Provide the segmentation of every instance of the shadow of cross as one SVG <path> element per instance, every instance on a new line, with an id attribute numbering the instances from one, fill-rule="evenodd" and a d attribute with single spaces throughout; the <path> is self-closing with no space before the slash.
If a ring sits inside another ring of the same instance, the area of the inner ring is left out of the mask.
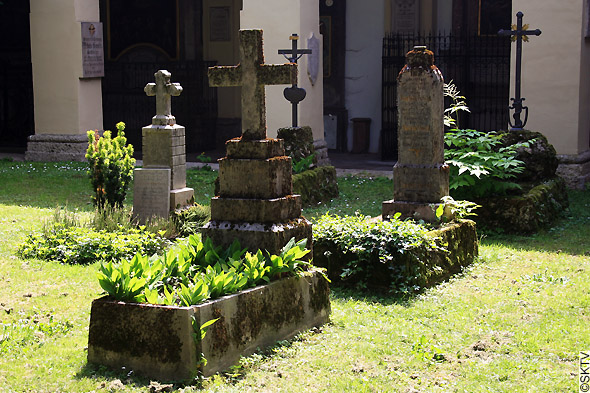
<path id="1" fill-rule="evenodd" d="M 147 84 L 144 89 L 147 96 L 156 96 L 156 114 L 152 119 L 152 124 L 164 126 L 169 125 L 173 125 L 176 123 L 175 118 L 171 113 L 171 96 L 179 96 L 183 90 L 179 83 L 170 83 L 171 73 L 166 70 L 159 70 L 154 74 L 156 82 Z"/>
<path id="2" fill-rule="evenodd" d="M 242 140 L 257 140 L 266 139 L 265 85 L 294 84 L 297 80 L 297 65 L 292 63 L 278 65 L 264 64 L 262 30 L 240 30 L 239 34 L 240 56 L 240 63 L 236 66 L 224 66 L 210 67 L 208 73 L 210 87 L 218 87 L 241 86 L 242 124 Z"/>

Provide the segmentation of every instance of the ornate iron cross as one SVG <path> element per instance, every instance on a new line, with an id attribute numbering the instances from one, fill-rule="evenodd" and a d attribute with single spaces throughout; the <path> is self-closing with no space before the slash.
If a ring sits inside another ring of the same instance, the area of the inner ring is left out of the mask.
<path id="1" fill-rule="evenodd" d="M 236 66 L 224 66 L 210 67 L 208 71 L 209 84 L 213 87 L 241 86 L 242 122 L 242 140 L 258 140 L 266 138 L 266 127 L 265 96 L 264 85 L 287 84 L 297 82 L 297 64 L 274 65 L 264 64 L 262 30 L 240 30 L 239 34 L 240 56 L 240 64 Z"/>
<path id="2" fill-rule="evenodd" d="M 297 119 L 298 107 L 298 103 L 306 97 L 306 90 L 298 87 L 296 82 L 292 86 L 284 89 L 284 96 L 292 105 L 292 127 L 297 127 L 298 123 Z M 294 32 L 290 37 L 292 44 L 292 49 L 279 49 L 277 54 L 282 54 L 290 62 L 296 64 L 301 55 L 313 53 L 311 49 L 298 49 L 298 44 L 299 36 Z"/>
<path id="3" fill-rule="evenodd" d="M 503 29 L 498 32 L 498 35 L 511 36 L 511 39 L 516 41 L 516 62 L 515 85 L 515 98 L 511 98 L 513 105 L 509 106 L 509 110 L 514 110 L 513 119 L 514 117 L 514 124 L 508 120 L 512 130 L 522 130 L 526 124 L 528 117 L 528 107 L 523 105 L 524 98 L 521 95 L 521 82 L 522 60 L 522 41 L 528 42 L 528 35 L 532 35 L 539 36 L 542 32 L 538 29 L 532 30 L 528 30 L 528 24 L 524 26 L 522 20 L 524 15 L 520 10 L 517 14 L 517 26 L 512 25 L 512 30 L 505 30 Z M 525 111 L 525 115 L 524 122 L 519 118 L 523 110 Z"/>
<path id="4" fill-rule="evenodd" d="M 166 70 L 159 70 L 154 74 L 156 82 L 147 84 L 144 89 L 145 93 L 149 96 L 156 96 L 156 115 L 152 119 L 152 125 L 175 125 L 175 118 L 171 113 L 171 96 L 179 96 L 183 90 L 179 83 L 170 83 L 171 73 Z"/>

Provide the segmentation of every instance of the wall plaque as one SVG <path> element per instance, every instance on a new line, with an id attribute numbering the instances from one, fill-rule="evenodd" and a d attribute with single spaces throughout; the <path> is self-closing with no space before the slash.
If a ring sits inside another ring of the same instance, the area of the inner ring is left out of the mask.
<path id="1" fill-rule="evenodd" d="M 103 27 L 101 22 L 81 22 L 82 52 L 82 77 L 85 78 L 104 77 L 104 58 L 103 35 Z"/>
<path id="2" fill-rule="evenodd" d="M 408 34 L 417 33 L 419 28 L 419 4 L 418 0 L 393 0 L 392 7 L 392 31 L 399 33 L 404 33 Z"/>
<path id="3" fill-rule="evenodd" d="M 230 7 L 210 7 L 210 41 L 231 41 L 230 28 L 231 26 L 230 21 Z"/>

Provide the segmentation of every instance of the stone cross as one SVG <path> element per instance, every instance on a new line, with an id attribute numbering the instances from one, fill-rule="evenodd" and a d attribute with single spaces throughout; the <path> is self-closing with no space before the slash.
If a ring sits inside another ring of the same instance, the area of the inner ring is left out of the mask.
<path id="1" fill-rule="evenodd" d="M 236 66 L 219 66 L 209 68 L 208 74 L 210 86 L 215 87 L 241 86 L 242 122 L 242 140 L 259 140 L 266 139 L 265 85 L 290 84 L 297 82 L 297 64 L 274 65 L 264 64 L 262 30 L 240 30 L 239 34 L 240 48 L 240 64 Z"/>
<path id="2" fill-rule="evenodd" d="M 170 83 L 171 75 L 167 70 L 159 70 L 154 74 L 156 83 L 148 83 L 144 89 L 145 93 L 149 96 L 156 96 L 156 114 L 152 119 L 152 124 L 161 126 L 172 125 L 176 124 L 176 119 L 171 113 L 171 96 L 179 96 L 183 89 L 179 83 Z"/>
<path id="3" fill-rule="evenodd" d="M 525 99 L 521 95 L 521 83 L 522 61 L 522 41 L 528 42 L 528 35 L 533 35 L 538 36 L 542 33 L 539 29 L 531 30 L 527 30 L 529 25 L 523 25 L 523 13 L 519 11 L 517 14 L 517 25 L 511 30 L 503 30 L 498 31 L 498 35 L 511 36 L 511 39 L 516 41 L 516 62 L 515 85 L 515 98 L 511 98 L 514 104 L 508 108 L 515 111 L 513 115 L 514 121 L 514 125 L 509 121 L 512 130 L 522 130 L 527 122 L 528 114 L 528 107 L 521 105 Z M 525 113 L 525 118 L 524 122 L 520 119 L 520 115 L 524 109 Z"/>

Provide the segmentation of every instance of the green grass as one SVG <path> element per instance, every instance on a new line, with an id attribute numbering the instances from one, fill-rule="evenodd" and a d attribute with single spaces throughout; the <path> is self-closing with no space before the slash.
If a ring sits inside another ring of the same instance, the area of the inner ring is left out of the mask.
<path id="1" fill-rule="evenodd" d="M 205 380 L 202 387 L 175 385 L 177 391 L 234 392 L 342 392 L 568 392 L 577 390 L 577 358 L 579 351 L 590 349 L 590 208 L 590 191 L 570 193 L 571 208 L 568 216 L 561 219 L 555 229 L 529 237 L 488 236 L 482 240 L 480 260 L 462 274 L 411 299 L 369 295 L 335 288 L 332 294 L 332 322 L 318 330 L 306 332 L 292 340 L 247 358 L 227 373 Z M 44 219 L 52 217 L 54 206 L 68 203 L 68 208 L 90 211 L 88 182 L 81 164 L 24 164 L 0 162 L 0 288 L 0 391 L 75 392 L 114 391 L 117 378 L 124 384 L 119 391 L 146 392 L 151 381 L 134 376 L 127 370 L 111 370 L 85 362 L 90 304 L 101 292 L 96 279 L 97 266 L 75 266 L 17 258 L 13 254 L 22 235 L 41 227 Z M 391 180 L 379 178 L 371 180 L 348 177 L 339 180 L 342 198 L 324 206 L 306 209 L 305 215 L 314 217 L 326 211 L 339 214 L 379 214 L 381 200 L 391 199 Z M 211 196 L 216 172 L 188 171 L 189 186 L 195 188 L 198 201 L 204 202 Z"/>

